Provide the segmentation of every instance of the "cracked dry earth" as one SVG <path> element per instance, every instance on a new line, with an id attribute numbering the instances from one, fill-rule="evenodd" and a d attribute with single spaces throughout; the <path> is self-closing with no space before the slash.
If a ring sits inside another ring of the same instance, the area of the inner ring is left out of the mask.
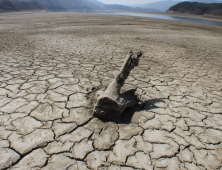
<path id="1" fill-rule="evenodd" d="M 144 169 L 194 170 L 215 169 L 222 170 L 222 57 L 222 31 L 221 27 L 135 17 L 72 13 L 32 13 L 17 15 L 0 15 L 0 125 L 0 169 L 17 169 L 26 170 L 30 169 L 57 170 L 84 170 L 88 169 L 121 170 Z M 133 69 L 122 90 L 128 90 L 137 87 L 136 95 L 146 104 L 143 109 L 136 108 L 126 110 L 119 121 L 104 122 L 92 116 L 92 102 L 90 98 L 93 90 L 101 86 L 107 86 L 118 72 L 126 56 L 130 50 L 143 51 L 144 55 L 140 60 L 139 66 Z"/>

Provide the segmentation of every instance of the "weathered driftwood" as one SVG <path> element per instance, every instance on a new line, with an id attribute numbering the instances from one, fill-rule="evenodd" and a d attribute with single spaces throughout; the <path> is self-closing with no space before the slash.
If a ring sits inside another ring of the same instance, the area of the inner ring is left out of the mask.
<path id="1" fill-rule="evenodd" d="M 137 103 L 137 99 L 135 95 L 134 96 L 135 90 L 131 90 L 122 94 L 120 94 L 120 90 L 131 71 L 135 66 L 138 66 L 138 62 L 140 57 L 142 56 L 142 52 L 138 52 L 137 56 L 133 57 L 133 53 L 131 50 L 128 56 L 127 56 L 121 69 L 119 73 L 115 79 L 110 84 L 105 91 L 101 90 L 100 90 L 96 93 L 94 109 L 93 108 L 93 113 L 95 117 L 97 117 L 105 119 L 110 119 L 117 118 L 123 113 L 126 108 L 130 108 L 135 106 Z"/>

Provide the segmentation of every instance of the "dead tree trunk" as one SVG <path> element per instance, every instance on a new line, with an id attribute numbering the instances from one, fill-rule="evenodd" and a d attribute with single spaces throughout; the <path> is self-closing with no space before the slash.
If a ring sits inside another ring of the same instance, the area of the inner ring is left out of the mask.
<path id="1" fill-rule="evenodd" d="M 140 57 L 142 56 L 142 52 L 138 52 L 137 56 L 133 57 L 133 53 L 131 50 L 128 56 L 127 56 L 121 69 L 119 73 L 115 79 L 110 84 L 105 91 L 99 90 L 96 94 L 96 99 L 93 111 L 93 116 L 105 119 L 110 119 L 117 118 L 123 113 L 126 108 L 130 108 L 135 106 L 137 104 L 137 100 L 135 94 L 134 96 L 135 90 L 131 90 L 125 93 L 121 94 L 120 95 L 120 90 L 131 71 L 135 66 L 138 66 L 138 62 Z"/>

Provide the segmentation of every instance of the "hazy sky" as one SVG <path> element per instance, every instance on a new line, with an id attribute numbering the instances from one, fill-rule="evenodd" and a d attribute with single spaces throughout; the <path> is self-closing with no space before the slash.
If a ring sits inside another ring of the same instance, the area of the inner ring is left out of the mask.
<path id="1" fill-rule="evenodd" d="M 97 0 L 100 1 L 106 4 L 116 4 L 129 5 L 144 4 L 152 2 L 157 2 L 162 0 Z"/>

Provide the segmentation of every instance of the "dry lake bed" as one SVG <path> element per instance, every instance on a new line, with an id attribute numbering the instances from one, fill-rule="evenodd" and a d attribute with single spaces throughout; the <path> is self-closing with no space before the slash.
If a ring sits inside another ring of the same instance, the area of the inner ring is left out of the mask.
<path id="1" fill-rule="evenodd" d="M 139 169 L 152 170 L 203 170 L 207 169 L 222 170 L 222 27 L 137 17 L 76 13 L 32 13 L 28 14 L 20 14 L 0 15 L 0 169 L 42 170 L 84 170 L 88 169 L 127 170 Z M 136 51 L 143 51 L 144 55 L 140 60 L 139 66 L 132 70 L 122 90 L 137 88 L 136 94 L 146 105 L 142 108 L 127 109 L 119 121 L 103 121 L 92 116 L 92 97 L 96 89 L 106 87 L 112 80 L 118 72 L 126 56 L 130 50 Z"/>

